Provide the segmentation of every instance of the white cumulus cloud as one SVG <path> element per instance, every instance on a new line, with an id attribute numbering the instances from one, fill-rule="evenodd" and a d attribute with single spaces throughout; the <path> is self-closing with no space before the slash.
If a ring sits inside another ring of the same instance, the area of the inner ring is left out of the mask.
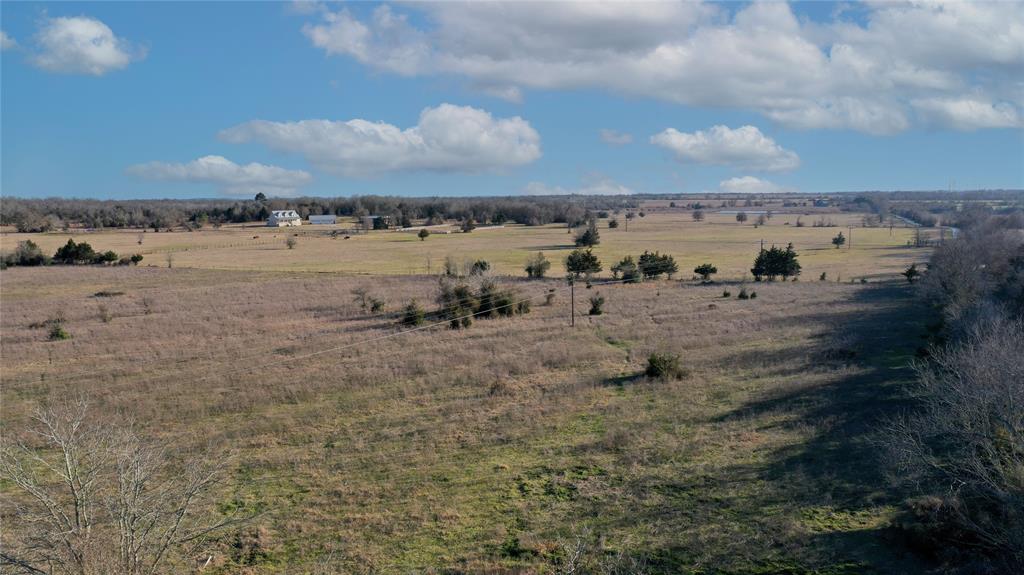
<path id="1" fill-rule="evenodd" d="M 724 193 L 768 193 L 792 192 L 797 191 L 792 188 L 780 186 L 769 181 L 751 176 L 742 176 L 740 177 L 734 177 L 720 182 L 719 186 L 719 190 Z"/>
<path id="2" fill-rule="evenodd" d="M 114 35 L 113 31 L 101 21 L 89 16 L 48 18 L 34 37 L 39 50 L 32 58 L 33 63 L 40 68 L 53 72 L 79 74 L 102 75 L 108 72 L 125 68 L 131 62 L 145 57 L 144 51 L 135 48 L 127 41 Z"/>
<path id="3" fill-rule="evenodd" d="M 673 128 L 669 128 L 651 137 L 650 142 L 671 151 L 678 162 L 726 166 L 761 171 L 784 171 L 796 169 L 801 164 L 797 154 L 780 146 L 772 139 L 764 135 L 757 127 L 748 125 L 733 129 L 719 124 L 705 131 L 701 130 L 691 133 L 681 132 Z"/>
<path id="4" fill-rule="evenodd" d="M 938 98 L 914 100 L 911 104 L 927 122 L 935 124 L 953 127 L 960 130 L 974 130 L 984 128 L 1004 128 L 1023 127 L 1021 116 L 1017 109 L 1006 103 L 993 104 L 991 101 L 969 98 L 943 99 Z"/>
<path id="5" fill-rule="evenodd" d="M 1017 2 L 878 2 L 862 5 L 855 19 L 839 9 L 823 19 L 798 18 L 786 2 L 754 2 L 736 9 L 713 3 L 687 2 L 564 2 L 545 4 L 543 11 L 526 2 L 440 2 L 378 7 L 368 18 L 358 18 L 346 9 L 325 12 L 302 29 L 313 44 L 329 54 L 352 58 L 375 69 L 403 75 L 456 75 L 514 102 L 522 97 L 521 89 L 566 90 L 596 88 L 694 106 L 738 108 L 754 111 L 787 126 L 805 129 L 848 129 L 874 134 L 889 134 L 909 129 L 918 117 L 913 100 L 957 101 L 967 98 L 990 102 L 995 111 L 1011 109 L 1020 117 L 1023 104 L 1019 73 L 1024 65 L 1024 11 Z M 987 113 L 928 116 L 925 121 L 954 129 L 972 129 L 1003 125 Z"/>
<path id="6" fill-rule="evenodd" d="M 278 151 L 301 154 L 313 165 L 324 171 L 347 176 L 368 176 L 391 172 L 410 171 L 476 172 L 497 170 L 528 164 L 541 157 L 540 136 L 527 121 L 519 117 L 497 119 L 484 110 L 447 104 L 422 110 L 417 125 L 404 129 L 390 124 L 359 119 L 336 121 L 317 119 L 291 122 L 252 121 L 221 131 L 220 138 L 231 143 L 258 142 Z"/>
<path id="7" fill-rule="evenodd" d="M 633 139 L 632 134 L 609 129 L 600 129 L 600 139 L 605 143 L 613 145 L 624 145 L 632 143 Z"/>
<path id="8" fill-rule="evenodd" d="M 129 167 L 126 172 L 136 176 L 149 179 L 201 183 L 210 183 L 219 186 L 222 192 L 229 195 L 253 196 L 261 192 L 269 196 L 290 196 L 296 194 L 298 188 L 311 182 L 313 177 L 307 172 L 300 170 L 291 170 L 275 166 L 256 163 L 239 165 L 221 156 L 209 155 L 187 163 L 150 162 Z"/>

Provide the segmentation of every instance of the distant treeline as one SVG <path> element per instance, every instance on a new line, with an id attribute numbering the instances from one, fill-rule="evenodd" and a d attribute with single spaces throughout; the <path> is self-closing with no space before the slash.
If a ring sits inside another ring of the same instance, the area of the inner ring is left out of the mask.
<path id="1" fill-rule="evenodd" d="M 14 225 L 21 232 L 39 232 L 74 226 L 93 228 L 146 228 L 161 229 L 262 221 L 274 210 L 295 209 L 304 219 L 311 214 L 340 216 L 387 215 L 396 225 L 410 225 L 414 220 L 433 222 L 473 220 L 478 223 L 499 223 L 512 222 L 527 225 L 562 223 L 574 225 L 586 222 L 595 212 L 635 209 L 643 199 L 695 199 L 716 200 L 723 205 L 738 205 L 739 201 L 752 200 L 751 206 L 767 200 L 788 200 L 787 205 L 798 205 L 794 200 L 814 198 L 815 194 L 727 194 L 661 195 L 583 196 L 447 197 L 417 198 L 382 196 L 360 196 L 344 198 L 307 198 L 235 200 L 216 199 L 200 200 L 99 200 L 54 198 L 38 199 L 4 198 L 0 201 L 0 225 Z M 874 212 L 883 218 L 891 211 L 925 224 L 954 219 L 938 215 L 958 212 L 963 202 L 985 200 L 1024 207 L 1024 190 L 988 190 L 956 192 L 872 192 L 827 194 L 833 204 L 844 208 Z"/>
<path id="2" fill-rule="evenodd" d="M 147 228 L 162 229 L 198 225 L 251 222 L 265 220 L 272 210 L 295 209 L 304 219 L 311 214 L 345 216 L 388 215 L 395 224 L 408 225 L 414 220 L 457 221 L 473 220 L 482 223 L 499 223 L 512 222 L 527 225 L 558 223 L 574 224 L 586 221 L 591 211 L 629 209 L 638 206 L 638 198 L 631 196 L 419 198 L 372 196 L 360 196 L 348 198 L 304 198 L 244 200 L 99 200 L 54 198 L 38 199 L 4 198 L 0 204 L 0 224 L 16 226 L 22 232 L 48 231 L 73 225 L 94 228 Z"/>

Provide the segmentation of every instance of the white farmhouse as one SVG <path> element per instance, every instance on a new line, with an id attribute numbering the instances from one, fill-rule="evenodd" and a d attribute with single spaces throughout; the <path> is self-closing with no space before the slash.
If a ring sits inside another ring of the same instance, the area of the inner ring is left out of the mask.
<path id="1" fill-rule="evenodd" d="M 297 226 L 301 225 L 301 218 L 295 210 L 274 210 L 271 214 L 267 221 L 267 226 L 272 227 Z"/>
<path id="2" fill-rule="evenodd" d="M 337 223 L 337 216 L 333 215 L 309 215 L 309 223 L 313 225 L 333 225 Z"/>

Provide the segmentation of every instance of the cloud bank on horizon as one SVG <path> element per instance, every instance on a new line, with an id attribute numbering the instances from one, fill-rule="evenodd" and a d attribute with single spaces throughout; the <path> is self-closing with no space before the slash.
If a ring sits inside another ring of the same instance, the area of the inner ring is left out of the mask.
<path id="1" fill-rule="evenodd" d="M 260 193 L 270 196 L 296 196 L 299 188 L 313 181 L 311 174 L 301 170 L 291 170 L 275 166 L 256 163 L 239 165 L 221 156 L 208 155 L 187 163 L 152 162 L 130 166 L 126 170 L 129 174 L 146 179 L 214 184 L 227 196 L 248 196 Z"/>
<path id="2" fill-rule="evenodd" d="M 857 7 L 867 11 L 863 25 L 841 14 L 826 23 L 798 19 L 786 2 L 754 2 L 730 14 L 727 6 L 701 2 L 627 3 L 564 2 L 548 4 L 543 11 L 528 3 L 416 3 L 400 10 L 382 4 L 366 19 L 359 19 L 346 8 L 321 10 L 317 20 L 302 27 L 310 42 L 327 54 L 349 57 L 367 66 L 403 76 L 452 75 L 467 78 L 490 93 L 521 101 L 523 89 L 554 90 L 601 88 L 628 95 L 650 97 L 684 105 L 745 108 L 792 129 L 847 129 L 873 134 L 896 134 L 916 124 L 960 130 L 1021 126 L 1024 101 L 1019 81 L 1024 59 L 1024 10 L 1015 2 L 875 3 Z M 415 25 L 408 15 L 421 15 L 427 24 Z"/>

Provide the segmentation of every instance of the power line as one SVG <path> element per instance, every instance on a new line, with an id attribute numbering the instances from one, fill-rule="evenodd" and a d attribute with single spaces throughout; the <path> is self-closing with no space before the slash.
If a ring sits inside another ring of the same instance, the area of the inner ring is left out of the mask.
<path id="1" fill-rule="evenodd" d="M 37 376 L 44 379 L 48 383 L 58 383 L 81 377 L 88 377 L 98 375 L 113 375 L 106 369 L 98 369 L 96 370 L 85 370 L 73 373 L 64 373 L 57 377 L 46 379 L 46 373 L 42 373 Z M 229 358 L 233 361 L 239 361 L 261 357 L 281 347 L 280 343 L 259 348 L 259 352 Z M 216 360 L 212 355 L 204 355 L 172 360 L 169 367 L 173 367 L 183 364 L 205 359 Z M 433 314 L 447 314 L 462 307 L 457 302 L 439 308 Z M 373 316 L 373 319 L 393 319 L 403 316 L 404 310 Z M 166 360 L 138 361 L 133 365 L 149 365 L 162 363 Z M 113 354 L 103 354 L 79 359 L 96 359 L 114 356 L 124 359 L 124 355 L 117 356 Z M 534 296 L 527 299 L 534 299 L 540 296 Z M 33 383 L 34 381 L 24 381 L 24 383 Z M 496 307 L 491 309 L 500 309 Z M 446 320 L 440 323 L 450 321 Z M 140 357 L 136 355 L 131 357 Z"/>
<path id="2" fill-rule="evenodd" d="M 418 331 L 485 314 L 489 314 L 494 311 L 521 304 L 528 301 L 532 301 L 541 296 L 534 296 L 521 299 L 486 310 L 446 319 L 434 323 L 376 337 L 359 340 L 347 344 L 296 356 L 290 356 L 289 360 L 294 361 L 342 350 L 364 344 L 391 338 L 413 332 Z M 237 371 L 246 371 L 275 364 L 277 361 L 259 365 L 248 366 L 240 370 L 233 370 L 218 375 L 229 375 Z M 168 375 L 136 380 L 135 383 L 141 384 L 160 380 Z M 437 313 L 449 313 L 454 309 L 461 307 L 457 303 L 441 308 Z M 265 355 L 265 352 L 231 359 L 237 361 Z M 76 376 L 63 377 L 49 380 L 55 382 L 65 381 Z M 194 361 L 194 359 L 177 360 L 173 365 Z M 98 370 L 88 375 L 102 375 L 106 372 Z M 214 373 L 200 378 L 201 381 L 218 374 Z M 395 316 L 405 312 L 396 312 Z"/>
<path id="3" fill-rule="evenodd" d="M 64 373 L 56 377 L 47 378 L 47 373 L 41 373 L 33 377 L 32 381 L 25 381 L 26 384 L 33 383 L 37 377 L 49 383 L 59 383 L 82 377 L 87 377 L 107 375 L 117 377 L 107 369 L 96 369 L 94 370 L 84 370 L 72 373 Z M 229 358 L 233 361 L 241 361 L 260 357 L 273 352 L 282 344 L 276 344 L 259 348 L 259 352 Z M 183 364 L 205 359 L 216 361 L 218 358 L 211 355 L 204 355 L 177 359 L 170 361 L 169 367 L 173 368 Z M 619 280 L 610 280 L 602 282 L 588 282 L 588 286 L 595 286 L 632 282 L 637 282 L 635 278 Z M 462 306 L 456 303 L 441 307 L 434 314 L 442 314 L 449 313 Z M 661 264 L 644 269 L 656 271 L 660 274 L 670 270 L 673 264 Z M 396 318 L 404 314 L 403 310 L 374 316 L 379 319 Z M 163 364 L 166 360 L 153 360 L 149 361 L 134 361 L 133 366 Z M 82 357 L 76 359 L 94 359 L 107 358 L 112 356 L 125 359 L 124 355 L 116 356 L 112 354 L 99 354 L 101 355 Z M 572 325 L 575 325 L 575 313 L 574 288 L 571 287 L 571 303 Z M 541 296 L 534 296 L 521 301 L 533 300 Z M 434 325 L 439 325 L 452 320 L 446 320 Z M 141 356 L 135 355 L 128 358 L 138 358 Z"/>
<path id="4" fill-rule="evenodd" d="M 289 360 L 294 361 L 342 350 L 363 344 L 386 339 L 468 318 L 476 316 L 537 299 L 541 296 L 533 296 L 482 311 L 444 320 L 431 324 L 363 340 L 358 341 L 328 349 L 290 357 Z M 88 370 L 49 379 L 48 383 L 58 383 L 85 376 L 104 375 L 117 376 L 106 370 Z M 600 282 L 588 282 L 588 286 L 596 286 L 627 283 L 638 283 L 636 278 L 619 279 Z M 267 350 L 230 359 L 235 362 L 267 355 Z M 660 275 L 673 267 L 672 263 L 644 268 L 656 271 Z M 449 304 L 434 313 L 448 313 L 461 307 L 459 304 Z M 572 324 L 575 325 L 575 312 L 574 289 L 570 286 L 571 294 Z M 174 360 L 171 367 L 195 361 L 197 357 Z M 136 382 L 140 384 L 158 380 L 169 376 L 161 376 L 153 378 L 143 379 Z M 393 313 L 376 316 L 383 318 L 401 316 L 404 311 L 398 311 Z M 245 367 L 244 371 L 272 365 L 277 362 L 271 362 L 265 364 Z M 143 365 L 150 365 L 162 362 L 158 361 L 137 362 Z M 281 344 L 267 348 L 271 352 Z M 207 379 L 212 375 L 202 377 L 200 381 Z M 38 376 L 45 379 L 45 373 Z M 228 371 L 225 375 L 229 375 L 234 372 Z"/>

